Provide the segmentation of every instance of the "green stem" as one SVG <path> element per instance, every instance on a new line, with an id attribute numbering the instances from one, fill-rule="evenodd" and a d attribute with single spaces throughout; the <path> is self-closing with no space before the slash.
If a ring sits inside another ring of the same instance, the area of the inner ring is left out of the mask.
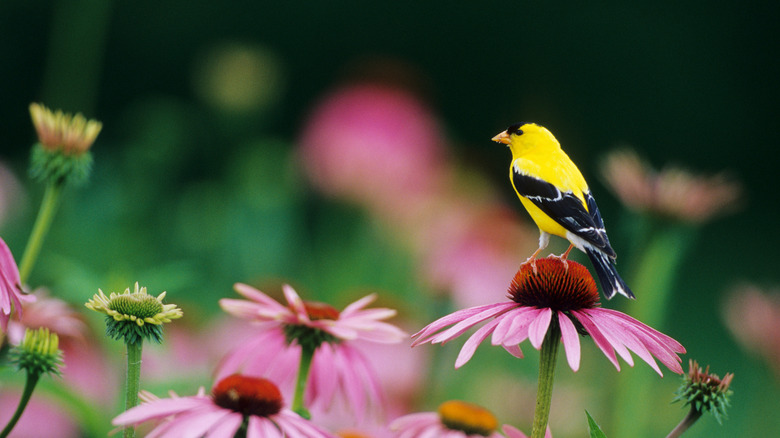
<path id="1" fill-rule="evenodd" d="M 648 243 L 639 257 L 630 284 L 638 298 L 628 303 L 627 312 L 635 318 L 660 330 L 665 323 L 679 266 L 687 253 L 696 235 L 696 229 L 685 224 L 661 223 L 655 225 L 649 234 Z M 658 425 L 653 425 L 653 412 L 647 409 L 648 403 L 654 403 L 658 394 L 657 378 L 652 372 L 621 372 L 618 377 L 615 397 L 612 436 L 638 436 L 640 432 L 652 435 L 659 433 Z"/>
<path id="2" fill-rule="evenodd" d="M 40 373 L 34 373 L 32 374 L 28 372 L 26 382 L 23 391 L 23 393 L 18 406 L 12 417 L 4 429 L 0 433 L 0 438 L 6 438 L 15 426 L 25 409 L 29 401 L 37 383 L 40 377 Z"/>
<path id="3" fill-rule="evenodd" d="M 310 414 L 304 405 L 303 399 L 306 386 L 314 353 L 316 349 L 309 346 L 302 346 L 300 364 L 295 389 L 294 397 L 291 409 L 306 419 L 310 419 Z"/>
<path id="4" fill-rule="evenodd" d="M 140 388 L 140 374 L 142 358 L 142 349 L 143 341 L 139 340 L 136 342 L 126 344 L 127 348 L 127 365 L 126 388 L 126 397 L 125 410 L 128 410 L 138 405 L 138 395 Z M 131 438 L 135 437 L 135 428 L 132 426 L 126 426 L 123 432 L 123 438 Z"/>
<path id="5" fill-rule="evenodd" d="M 544 340 L 540 352 L 540 365 L 537 397 L 532 430 L 531 438 L 543 438 L 545 434 L 549 418 L 551 403 L 556 359 L 559 346 L 560 330 L 556 324 L 552 322 Z"/>
<path id="6" fill-rule="evenodd" d="M 58 206 L 61 193 L 65 182 L 61 179 L 60 181 L 48 183 L 45 191 L 39 211 L 26 247 L 19 266 L 20 276 L 20 281 L 22 285 L 26 284 L 39 253 L 44 239 L 49 229 Z"/>
<path id="7" fill-rule="evenodd" d="M 702 412 L 691 406 L 691 409 L 684 419 L 667 435 L 667 438 L 678 438 L 689 428 L 702 416 Z"/>

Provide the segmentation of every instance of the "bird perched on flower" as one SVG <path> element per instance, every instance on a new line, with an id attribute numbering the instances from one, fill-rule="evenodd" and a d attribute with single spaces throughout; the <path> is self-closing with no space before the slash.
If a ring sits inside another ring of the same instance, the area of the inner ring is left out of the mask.
<path id="1" fill-rule="evenodd" d="M 616 270 L 615 263 L 616 254 L 609 242 L 600 212 L 584 178 L 578 168 L 561 148 L 559 143 L 550 131 L 543 127 L 532 123 L 519 123 L 511 126 L 491 139 L 509 146 L 512 153 L 512 161 L 510 167 L 510 180 L 522 203 L 540 230 L 539 247 L 525 263 L 534 263 L 536 256 L 548 245 L 551 234 L 566 238 L 571 245 L 559 258 L 565 262 L 572 248 L 576 247 L 588 255 L 598 276 L 606 297 L 610 300 L 617 292 L 629 298 L 635 297 Z"/>

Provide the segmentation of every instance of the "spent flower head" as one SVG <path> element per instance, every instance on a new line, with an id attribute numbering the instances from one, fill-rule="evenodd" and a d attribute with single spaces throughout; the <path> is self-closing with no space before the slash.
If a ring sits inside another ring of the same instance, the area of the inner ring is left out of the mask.
<path id="1" fill-rule="evenodd" d="M 726 417 L 726 410 L 730 405 L 729 398 L 733 391 L 729 389 L 734 376 L 733 373 L 727 373 L 722 379 L 709 371 L 709 366 L 705 369 L 701 368 L 695 360 L 689 360 L 689 372 L 683 376 L 683 383 L 677 391 L 673 402 L 682 402 L 700 414 L 707 411 L 712 413 L 718 423 L 722 423 L 722 419 Z"/>
<path id="2" fill-rule="evenodd" d="M 513 279 L 508 292 L 509 301 L 463 309 L 436 320 L 414 335 L 413 346 L 425 343 L 445 343 L 459 336 L 477 324 L 488 321 L 466 341 L 455 363 L 456 368 L 468 362 L 481 342 L 492 334 L 491 345 L 500 345 L 515 357 L 523 358 L 519 344 L 528 339 L 533 347 L 539 350 L 549 329 L 555 325 L 560 331 L 568 362 L 572 370 L 578 371 L 580 359 L 579 335 L 589 335 L 618 370 L 620 369 L 616 353 L 633 367 L 632 351 L 662 376 L 661 371 L 653 357 L 657 358 L 673 372 L 682 373 L 679 355 L 686 351 L 679 342 L 620 312 L 600 307 L 598 291 L 594 279 L 585 267 L 577 262 L 569 261 L 565 264 L 556 257 L 536 260 L 536 270 L 529 264 L 524 264 Z"/>
<path id="3" fill-rule="evenodd" d="M 91 167 L 92 159 L 89 150 L 96 139 L 102 128 L 102 123 L 95 120 L 87 119 L 80 113 L 74 115 L 57 110 L 53 112 L 41 104 L 32 103 L 29 108 L 32 120 L 38 136 L 38 141 L 33 148 L 31 163 L 31 173 L 34 178 L 43 181 L 72 180 L 76 182 L 84 181 Z"/>
<path id="4" fill-rule="evenodd" d="M 59 339 L 56 333 L 52 333 L 46 328 L 40 328 L 35 330 L 27 329 L 24 337 L 21 343 L 12 350 L 11 355 L 12 360 L 20 370 L 25 369 L 30 375 L 41 375 L 45 373 L 60 374 L 60 368 L 63 362 L 61 350 L 59 348 Z"/>
<path id="5" fill-rule="evenodd" d="M 150 433 L 150 436 L 180 436 L 187 430 L 187 436 L 207 436 L 215 438 L 233 438 L 239 430 L 243 428 L 246 438 L 280 438 L 287 437 L 332 438 L 332 435 L 316 426 L 284 406 L 282 396 L 276 385 L 267 379 L 245 376 L 236 374 L 220 379 L 214 386 L 210 395 L 206 395 L 202 387 L 195 396 L 180 397 L 174 394 L 169 398 L 158 398 L 146 393 L 141 394 L 144 403 L 125 412 L 114 419 L 113 424 L 119 426 L 135 425 L 149 421 L 161 421 Z"/>
<path id="6" fill-rule="evenodd" d="M 89 309 L 106 314 L 107 335 L 117 340 L 122 339 L 127 343 L 135 343 L 142 339 L 153 340 L 159 344 L 162 340 L 162 324 L 182 317 L 184 312 L 174 304 L 163 304 L 162 300 L 166 296 L 166 291 L 156 297 L 147 293 L 146 287 L 140 287 L 136 281 L 134 291 L 126 289 L 124 293 L 117 293 L 113 292 L 107 297 L 100 288 L 98 293 L 84 305 Z"/>

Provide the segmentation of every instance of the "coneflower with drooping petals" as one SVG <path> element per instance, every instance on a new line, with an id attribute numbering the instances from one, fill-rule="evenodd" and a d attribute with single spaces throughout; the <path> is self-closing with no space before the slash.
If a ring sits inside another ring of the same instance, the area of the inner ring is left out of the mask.
<path id="1" fill-rule="evenodd" d="M 244 374 L 269 378 L 285 386 L 295 380 L 297 374 L 303 373 L 298 382 L 306 387 L 303 397 L 306 406 L 316 404 L 329 408 L 337 395 L 352 409 L 358 420 L 362 420 L 367 406 L 384 404 L 381 386 L 367 359 L 352 342 L 359 340 L 380 343 L 396 343 L 409 336 L 394 325 L 382 321 L 395 315 L 396 310 L 384 308 L 365 309 L 377 296 L 369 295 L 349 305 L 340 312 L 328 304 L 303 301 L 289 284 L 282 287 L 288 306 L 281 304 L 262 292 L 247 285 L 238 283 L 234 289 L 249 300 L 223 299 L 219 303 L 227 313 L 258 323 L 258 334 L 225 356 L 217 371 L 218 377 L 237 372 Z M 292 409 L 301 409 L 295 398 Z"/>
<path id="2" fill-rule="evenodd" d="M 534 348 L 540 349 L 550 326 L 554 325 L 559 328 L 570 368 L 577 372 L 580 361 L 579 334 L 589 335 L 614 366 L 620 369 L 616 353 L 633 367 L 632 351 L 651 366 L 658 374 L 663 375 L 653 356 L 678 375 L 683 372 L 678 354 L 684 353 L 685 349 L 680 343 L 621 312 L 600 307 L 598 291 L 594 280 L 584 266 L 570 260 L 565 264 L 555 257 L 536 260 L 536 273 L 530 265 L 520 267 L 509 288 L 509 302 L 496 303 L 460 310 L 436 320 L 415 334 L 413 346 L 425 343 L 445 343 L 461 335 L 471 328 L 483 322 L 489 321 L 466 340 L 456 361 L 456 368 L 465 364 L 473 355 L 479 344 L 490 335 L 492 345 L 500 345 L 517 357 L 523 357 L 519 344 L 528 339 Z"/>
<path id="3" fill-rule="evenodd" d="M 233 438 L 237 432 L 243 431 L 245 438 L 274 438 L 295 437 L 318 438 L 335 438 L 334 436 L 311 423 L 284 406 L 281 394 L 275 384 L 266 379 L 237 375 L 231 375 L 217 381 L 210 395 L 206 395 L 202 387 L 195 396 L 180 397 L 172 393 L 170 398 L 158 398 L 146 392 L 141 394 L 144 403 L 121 414 L 112 421 L 115 426 L 137 425 L 149 421 L 162 421 L 149 434 L 156 436 L 207 436 L 213 438 Z"/>

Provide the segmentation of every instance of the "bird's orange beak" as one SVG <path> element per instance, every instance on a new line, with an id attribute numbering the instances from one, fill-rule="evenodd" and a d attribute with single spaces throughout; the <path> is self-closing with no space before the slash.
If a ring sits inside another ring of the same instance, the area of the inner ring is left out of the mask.
<path id="1" fill-rule="evenodd" d="M 492 138 L 492 141 L 508 145 L 510 142 L 510 137 L 507 131 L 503 131 Z"/>

